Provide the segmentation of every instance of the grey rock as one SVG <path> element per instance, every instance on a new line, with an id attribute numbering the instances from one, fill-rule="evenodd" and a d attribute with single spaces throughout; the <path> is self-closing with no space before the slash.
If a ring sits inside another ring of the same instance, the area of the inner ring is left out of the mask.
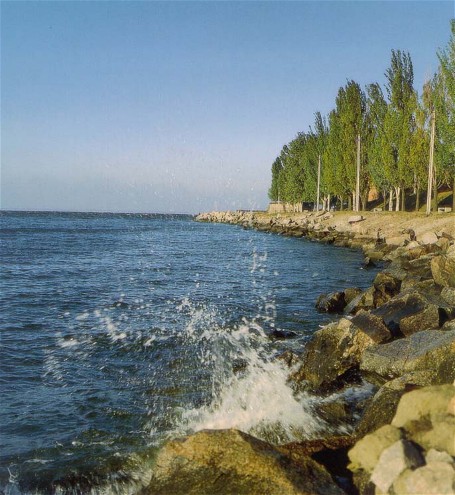
<path id="1" fill-rule="evenodd" d="M 418 292 L 412 291 L 404 293 L 392 299 L 373 312 L 376 316 L 380 317 L 393 335 L 398 335 L 402 334 L 407 336 L 420 331 L 439 327 L 439 314 L 438 307 L 430 302 Z"/>
<path id="2" fill-rule="evenodd" d="M 434 244 L 438 242 L 438 236 L 433 232 L 426 232 L 421 236 L 419 236 L 419 241 L 423 244 L 425 245 L 430 244 Z"/>
<path id="3" fill-rule="evenodd" d="M 415 470 L 407 470 L 397 479 L 393 485 L 393 489 L 394 493 L 402 495 L 414 495 L 418 494 L 425 495 L 453 495 L 455 492 L 455 471 L 451 465 L 443 462 L 431 462 Z"/>
<path id="4" fill-rule="evenodd" d="M 383 451 L 380 456 L 371 476 L 371 480 L 382 492 L 387 492 L 394 482 L 402 472 L 409 468 L 415 468 L 424 464 L 424 460 L 417 448 L 411 442 L 404 440 L 399 440 Z"/>
<path id="5" fill-rule="evenodd" d="M 358 441 L 352 449 L 347 453 L 350 461 L 349 468 L 352 471 L 363 470 L 371 474 L 375 467 L 383 450 L 394 444 L 403 438 L 403 434 L 400 429 L 397 428 L 390 425 L 385 425 L 372 433 L 366 435 Z"/>
<path id="6" fill-rule="evenodd" d="M 425 455 L 425 459 L 427 464 L 431 462 L 445 462 L 450 464 L 454 464 L 455 460 L 455 459 L 446 452 L 442 451 L 439 451 L 435 449 L 432 448 L 428 450 L 428 451 Z"/>
<path id="7" fill-rule="evenodd" d="M 360 365 L 360 369 L 368 373 L 387 379 L 395 378 L 409 372 L 431 370 L 438 374 L 441 383 L 452 383 L 455 378 L 455 331 L 426 330 L 416 333 L 405 339 L 399 339 L 389 343 L 367 347 L 363 353 Z"/>

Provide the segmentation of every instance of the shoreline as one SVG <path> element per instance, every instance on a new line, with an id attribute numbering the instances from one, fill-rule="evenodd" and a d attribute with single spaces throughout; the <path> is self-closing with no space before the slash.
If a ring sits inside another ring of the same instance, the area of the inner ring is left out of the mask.
<path id="1" fill-rule="evenodd" d="M 397 212 L 310 212 L 290 214 L 273 214 L 237 211 L 204 213 L 195 217 L 197 221 L 223 223 L 363 250 L 366 264 L 386 261 L 386 267 L 379 272 L 368 289 L 345 288 L 336 293 L 320 295 L 316 306 L 319 311 L 338 315 L 338 320 L 316 331 L 300 355 L 282 355 L 289 370 L 289 382 L 295 389 L 327 398 L 366 380 L 373 388 L 373 395 L 351 406 L 342 396 L 326 405 L 321 416 L 330 425 L 351 424 L 353 429 L 349 434 L 331 434 L 330 429 L 314 439 L 280 446 L 273 445 L 236 430 L 206 430 L 166 443 L 158 454 L 151 483 L 144 493 L 197 493 L 201 495 L 221 492 L 258 494 L 267 486 L 267 493 L 288 494 L 301 493 L 371 495 L 375 494 L 455 493 L 455 215 L 451 213 L 431 215 Z"/>

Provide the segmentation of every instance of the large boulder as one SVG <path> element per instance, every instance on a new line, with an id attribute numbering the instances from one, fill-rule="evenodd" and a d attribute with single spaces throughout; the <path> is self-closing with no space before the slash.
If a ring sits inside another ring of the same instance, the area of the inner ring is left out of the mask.
<path id="1" fill-rule="evenodd" d="M 437 284 L 446 287 L 455 287 L 455 255 L 451 255 L 447 254 L 434 257 L 431 262 L 431 272 L 434 279 Z"/>
<path id="2" fill-rule="evenodd" d="M 415 444 L 406 440 L 399 440 L 384 450 L 383 450 L 375 467 L 371 476 L 371 481 L 384 493 L 388 491 L 398 477 L 402 473 L 407 469 L 414 469 L 424 464 L 424 459 Z"/>
<path id="3" fill-rule="evenodd" d="M 406 373 L 402 376 L 384 383 L 375 394 L 367 403 L 363 411 L 360 419 L 356 427 L 356 435 L 362 436 L 390 423 L 395 416 L 398 404 L 401 398 L 405 393 L 417 388 L 430 385 L 439 382 L 435 372 L 430 370 Z"/>
<path id="4" fill-rule="evenodd" d="M 408 469 L 393 483 L 393 492 L 402 495 L 413 495 L 417 494 L 434 495 L 453 495 L 455 492 L 455 470 L 453 463 L 443 462 L 430 462 L 425 465 L 414 470 Z"/>
<path id="5" fill-rule="evenodd" d="M 331 477 L 324 468 L 309 457 L 301 457 L 297 462 L 267 443 L 237 430 L 204 430 L 188 437 L 170 442 L 164 446 L 157 456 L 150 485 L 143 493 L 153 495 L 212 495 L 216 494 L 235 495 L 262 495 L 266 493 L 272 495 L 295 495 L 299 494 L 340 495 L 344 493 L 333 481 Z"/>
<path id="6" fill-rule="evenodd" d="M 392 334 L 396 336 L 403 335 L 408 336 L 413 333 L 428 329 L 439 328 L 440 321 L 439 310 L 438 306 L 431 302 L 417 291 L 411 289 L 395 297 L 374 311 L 374 315 L 381 318 Z"/>
<path id="7" fill-rule="evenodd" d="M 415 441 L 427 450 L 433 449 L 447 452 L 450 456 L 455 456 L 455 387 L 451 384 L 428 387 L 413 391 L 403 396 L 398 406 L 396 414 L 392 422 L 393 426 L 406 429 L 409 438 Z"/>
<path id="8" fill-rule="evenodd" d="M 348 467 L 353 473 L 353 479 L 360 495 L 387 494 L 391 495 L 422 494 L 453 494 L 455 489 L 455 387 L 452 383 L 439 386 L 429 386 L 413 390 L 403 395 L 391 424 L 385 425 L 360 439 L 348 453 L 351 462 Z"/>
<path id="9" fill-rule="evenodd" d="M 335 322 L 315 332 L 312 339 L 306 346 L 301 366 L 290 378 L 298 383 L 305 382 L 307 387 L 314 390 L 331 388 L 341 382 L 345 374 L 351 370 L 358 368 L 362 356 L 365 350 L 374 344 L 373 339 L 352 325 L 349 320 L 342 318 L 339 322 Z"/>
<path id="10" fill-rule="evenodd" d="M 359 368 L 368 374 L 376 375 L 385 380 L 395 378 L 408 372 L 430 370 L 435 371 L 441 383 L 451 383 L 455 378 L 455 331 L 428 330 L 416 333 L 405 339 L 399 339 L 389 343 L 370 346 L 363 352 Z"/>

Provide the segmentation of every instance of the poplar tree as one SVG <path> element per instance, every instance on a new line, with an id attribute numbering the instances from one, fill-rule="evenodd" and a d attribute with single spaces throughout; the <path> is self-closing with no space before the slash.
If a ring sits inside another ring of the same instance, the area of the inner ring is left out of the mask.
<path id="1" fill-rule="evenodd" d="M 414 75 L 412 61 L 409 53 L 392 50 L 391 63 L 385 74 L 387 80 L 386 89 L 388 100 L 388 106 L 384 121 L 384 131 L 381 142 L 383 166 L 386 179 L 394 190 L 396 199 L 396 210 L 400 210 L 400 194 L 403 194 L 402 205 L 404 206 L 405 187 L 409 185 L 410 180 L 408 164 L 410 152 L 411 140 L 414 125 L 413 116 L 415 93 L 413 86 Z"/>
<path id="2" fill-rule="evenodd" d="M 455 19 L 451 20 L 451 36 L 447 47 L 439 52 L 438 56 L 440 63 L 440 68 L 439 73 L 436 77 L 434 106 L 435 104 L 436 118 L 437 144 L 435 152 L 436 156 L 436 161 L 439 163 L 447 178 L 447 182 L 451 182 L 453 197 L 453 209 L 455 212 Z"/>

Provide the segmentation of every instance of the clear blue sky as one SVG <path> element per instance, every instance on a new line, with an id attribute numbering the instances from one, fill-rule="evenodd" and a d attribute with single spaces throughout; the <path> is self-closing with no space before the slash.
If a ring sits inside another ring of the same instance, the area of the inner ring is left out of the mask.
<path id="1" fill-rule="evenodd" d="M 448 44 L 450 30 L 449 21 L 454 15 L 454 1 L 224 2 L 15 2 L 1 1 L 1 208 L 11 209 L 94 211 L 191 212 L 219 209 L 266 207 L 271 165 L 285 143 L 312 124 L 315 110 L 327 114 L 333 106 L 338 88 L 351 78 L 364 85 L 376 81 L 383 83 L 391 49 L 409 50 L 413 59 L 417 89 L 437 68 L 436 50 Z"/>

